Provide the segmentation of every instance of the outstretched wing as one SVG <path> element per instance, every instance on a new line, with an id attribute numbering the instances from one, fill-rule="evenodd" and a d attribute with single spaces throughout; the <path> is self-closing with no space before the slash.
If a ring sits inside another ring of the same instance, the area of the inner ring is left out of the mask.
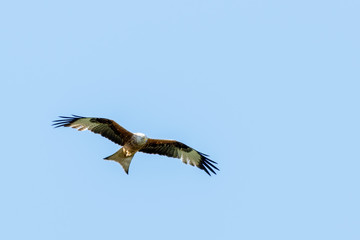
<path id="1" fill-rule="evenodd" d="M 173 140 L 148 139 L 148 140 L 144 147 L 138 151 L 151 154 L 157 154 L 175 158 L 180 158 L 185 164 L 189 164 L 193 166 L 197 166 L 199 168 L 203 170 L 209 175 L 210 175 L 209 169 L 212 173 L 217 174 L 213 169 L 220 170 L 213 164 L 217 164 L 217 163 L 209 159 L 207 155 L 197 151 L 194 149 L 180 142 Z"/>
<path id="2" fill-rule="evenodd" d="M 97 134 L 99 134 L 120 145 L 122 145 L 130 139 L 133 134 L 122 127 L 114 121 L 109 119 L 101 118 L 90 118 L 73 115 L 69 117 L 60 116 L 60 120 L 55 120 L 53 126 L 58 127 L 71 127 L 76 129 L 80 131 L 89 130 Z"/>

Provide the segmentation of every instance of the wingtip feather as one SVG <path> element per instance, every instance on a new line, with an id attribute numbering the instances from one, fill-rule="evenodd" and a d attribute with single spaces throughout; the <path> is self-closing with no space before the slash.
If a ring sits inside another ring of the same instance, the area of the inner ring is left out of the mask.
<path id="1" fill-rule="evenodd" d="M 79 119 L 83 118 L 85 118 L 77 115 L 72 115 L 72 117 L 64 116 L 59 116 L 60 119 L 55 120 L 51 121 L 53 122 L 52 126 L 54 126 L 54 128 L 64 127 L 68 127 L 70 124 Z"/>
<path id="2" fill-rule="evenodd" d="M 203 170 L 210 176 L 211 176 L 209 170 L 214 174 L 216 175 L 217 173 L 216 174 L 215 170 L 220 171 L 214 164 L 218 164 L 216 162 L 208 158 L 208 155 L 204 154 L 205 153 L 197 152 L 200 154 L 201 158 L 200 164 L 199 168 Z"/>

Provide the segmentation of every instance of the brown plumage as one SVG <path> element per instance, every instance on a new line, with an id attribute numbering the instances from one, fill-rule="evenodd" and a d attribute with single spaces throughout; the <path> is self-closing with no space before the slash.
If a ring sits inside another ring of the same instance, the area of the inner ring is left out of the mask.
<path id="1" fill-rule="evenodd" d="M 80 131 L 88 130 L 107 138 L 117 144 L 123 146 L 122 148 L 112 155 L 104 159 L 112 160 L 120 163 L 127 174 L 128 172 L 131 161 L 137 151 L 152 154 L 157 154 L 175 158 L 180 158 L 184 163 L 188 163 L 193 166 L 196 166 L 205 171 L 209 176 L 211 172 L 216 174 L 215 170 L 220 170 L 213 164 L 217 164 L 217 163 L 209 159 L 207 155 L 197 151 L 194 149 L 182 143 L 175 140 L 164 140 L 147 138 L 143 133 L 132 133 L 127 130 L 112 120 L 104 118 L 88 118 L 74 115 L 71 117 L 66 117 L 60 116 L 61 119 L 55 120 L 53 125 L 56 127 L 71 127 L 79 130 Z"/>

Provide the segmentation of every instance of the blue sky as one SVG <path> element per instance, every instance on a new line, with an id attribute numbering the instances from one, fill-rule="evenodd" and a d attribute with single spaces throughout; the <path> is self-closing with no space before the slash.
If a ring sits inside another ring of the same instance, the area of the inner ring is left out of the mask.
<path id="1" fill-rule="evenodd" d="M 360 239 L 359 149 L 360 139 L 359 88 L 360 38 L 359 29 L 359 1 L 256 1 L 8 1 L 0 4 L 0 55 L 2 150 L 0 173 L 0 239 L 278 239 Z M 210 177 L 200 170 L 182 163 L 177 159 L 139 153 L 135 156 L 127 176 L 118 163 L 101 160 L 120 148 L 106 139 L 89 132 L 78 132 L 68 128 L 53 129 L 50 122 L 59 116 L 71 114 L 111 118 L 131 131 L 146 133 L 149 137 L 177 139 L 211 156 L 221 170 L 218 175 Z"/>

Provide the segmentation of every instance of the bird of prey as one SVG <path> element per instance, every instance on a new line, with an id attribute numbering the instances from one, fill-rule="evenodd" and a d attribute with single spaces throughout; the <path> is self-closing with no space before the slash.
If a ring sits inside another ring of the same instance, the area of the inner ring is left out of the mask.
<path id="1" fill-rule="evenodd" d="M 69 117 L 60 116 L 58 120 L 53 121 L 55 128 L 60 127 L 69 127 L 74 128 L 80 131 L 88 130 L 107 138 L 117 144 L 123 146 L 118 151 L 103 159 L 108 160 L 112 160 L 120 163 L 126 173 L 128 174 L 130 164 L 135 154 L 139 151 L 144 153 L 164 155 L 170 157 L 181 159 L 185 164 L 189 164 L 197 167 L 205 171 L 209 176 L 211 171 L 215 175 L 216 174 L 215 170 L 220 170 L 213 164 L 218 164 L 214 161 L 209 159 L 207 155 L 196 150 L 182 143 L 175 140 L 165 140 L 148 138 L 144 133 L 133 133 L 127 130 L 112 120 L 104 118 L 98 118 L 84 117 L 73 115 Z"/>

